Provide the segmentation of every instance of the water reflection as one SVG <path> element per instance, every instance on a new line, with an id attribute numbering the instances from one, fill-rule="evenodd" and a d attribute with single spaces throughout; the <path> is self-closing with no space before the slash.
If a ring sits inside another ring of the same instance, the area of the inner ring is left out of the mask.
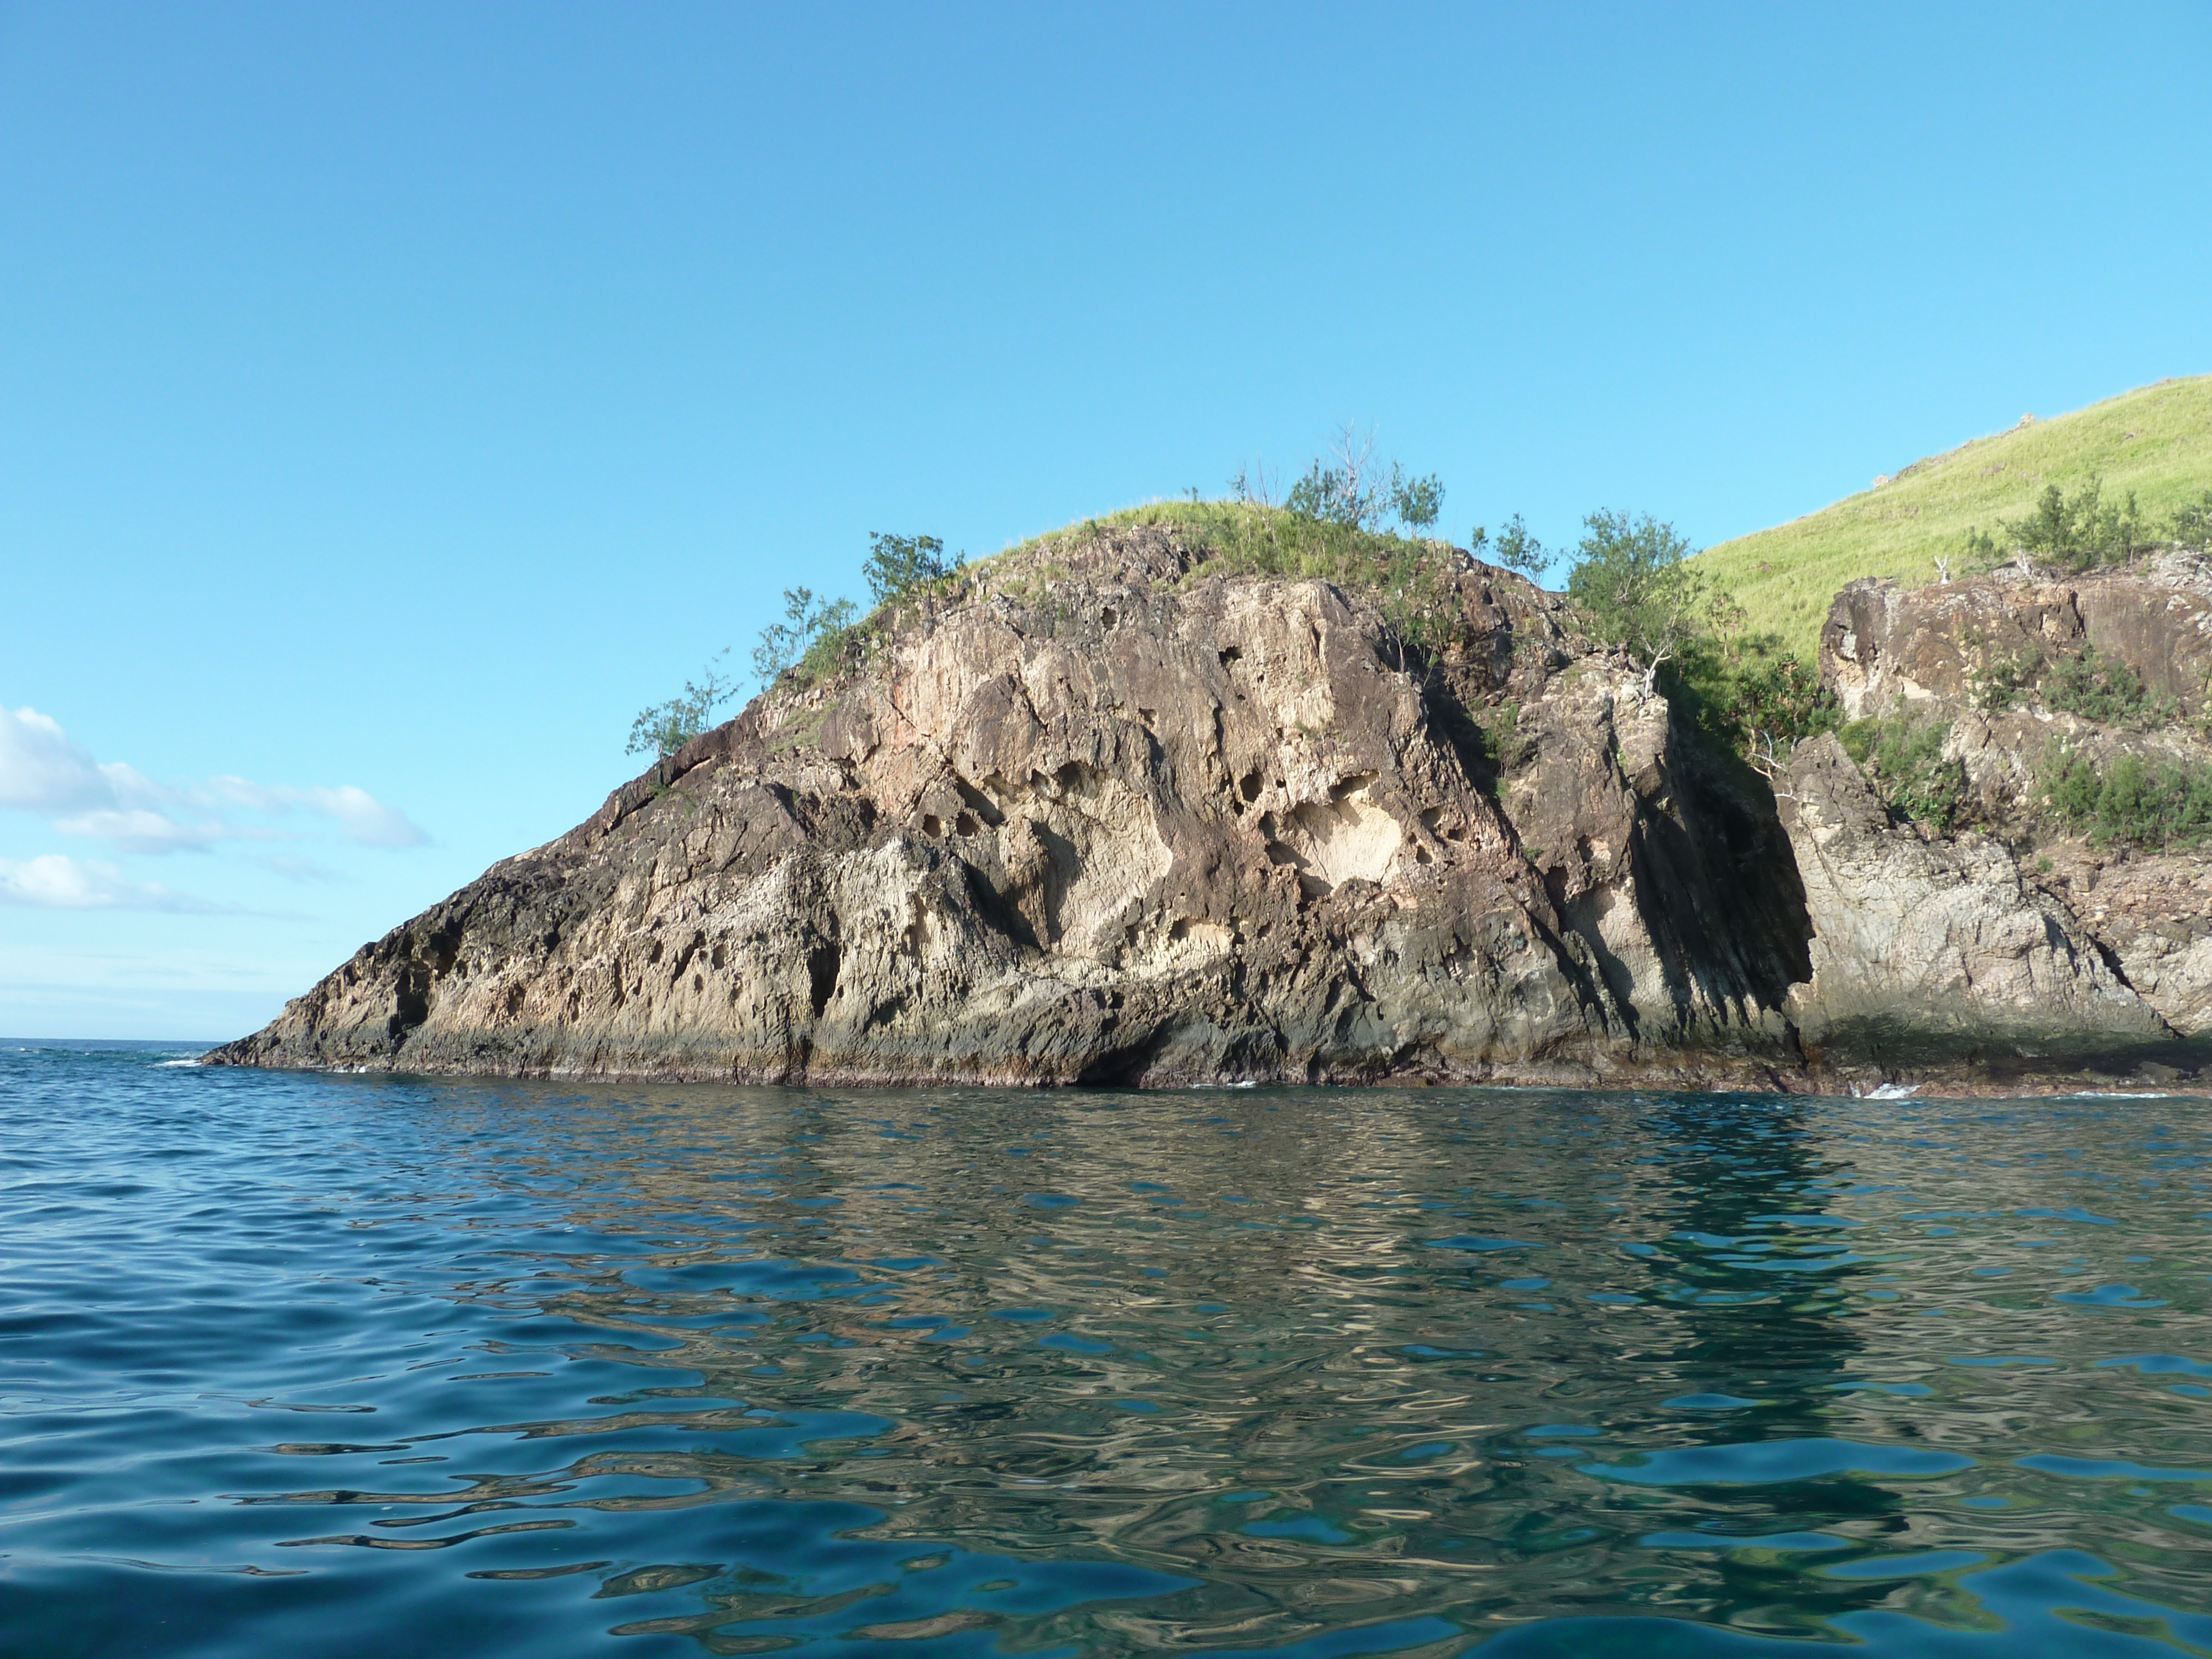
<path id="1" fill-rule="evenodd" d="M 15 1278 L 19 1311 L 69 1279 L 74 1310 L 44 1328 L 50 1373 L 0 1357 L 5 1409 L 51 1477 L 0 1515 L 12 1583 L 86 1651 L 134 1632 L 121 1589 L 149 1571 L 185 1572 L 165 1651 L 325 1650 L 344 1607 L 393 1607 L 471 1650 L 564 1651 L 590 1632 L 675 1651 L 1263 1651 L 1747 1652 L 1848 1632 L 1884 1651 L 2045 1652 L 2053 1620 L 2133 1652 L 2176 1652 L 2206 1538 L 2203 1376 L 2212 1373 L 2200 1256 L 2207 1109 L 1869 1103 L 1403 1092 L 821 1094 L 137 1073 L 103 1095 L 80 1073 L 9 1097 L 35 1116 L 42 1088 L 97 1099 L 38 1177 L 77 1205 Z M 166 1145 L 194 1156 L 130 1194 L 94 1191 Z"/>

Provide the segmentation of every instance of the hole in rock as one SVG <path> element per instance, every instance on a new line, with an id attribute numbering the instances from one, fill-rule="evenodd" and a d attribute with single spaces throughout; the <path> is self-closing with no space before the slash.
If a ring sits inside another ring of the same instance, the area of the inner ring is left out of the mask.
<path id="1" fill-rule="evenodd" d="M 834 994 L 841 964 L 841 951 L 836 943 L 823 942 L 814 946 L 808 953 L 807 964 L 811 1006 L 814 1016 L 820 1018 Z"/>

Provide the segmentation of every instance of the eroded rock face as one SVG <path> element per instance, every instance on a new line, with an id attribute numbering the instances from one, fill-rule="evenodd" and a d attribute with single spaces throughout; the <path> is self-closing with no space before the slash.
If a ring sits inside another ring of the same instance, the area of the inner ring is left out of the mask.
<path id="1" fill-rule="evenodd" d="M 2148 719 L 2115 727 L 2052 706 L 2032 690 L 2015 696 L 1989 695 L 1996 672 L 2031 684 L 2089 648 L 2133 669 L 2174 714 L 2203 707 L 2212 670 L 2212 567 L 2194 555 L 2167 551 L 2132 568 L 2038 582 L 2014 572 L 1905 592 L 1882 582 L 1856 582 L 1838 595 L 1823 633 L 1821 672 L 1851 718 L 1933 720 L 1946 726 L 1943 754 L 1962 766 L 1977 831 L 1934 843 L 1903 825 L 1873 823 L 1882 809 L 1832 738 L 1800 752 L 1782 808 L 1805 881 L 1814 931 L 1814 983 L 1790 1003 L 1816 1046 L 1832 1030 L 1881 1028 L 1924 1044 L 2094 1048 L 2100 1030 L 2119 1050 L 2166 1031 L 2192 1038 L 2212 1033 L 2212 863 L 2194 848 L 2155 853 L 2072 839 L 2057 828 L 2043 799 L 2044 780 L 2061 745 L 2104 768 L 2130 755 L 2148 764 L 2212 765 L 2212 744 L 2187 720 Z"/>
<path id="2" fill-rule="evenodd" d="M 1376 614 L 1322 581 L 1212 577 L 1175 532 L 1149 527 L 1054 548 L 1054 579 L 996 567 L 912 613 L 866 670 L 806 690 L 778 692 L 619 792 L 586 824 L 485 876 L 359 953 L 260 1032 L 211 1057 L 235 1064 L 888 1082 L 1510 1078 L 1588 1082 L 1608 1074 L 1781 1077 L 1796 1056 L 1783 1002 L 1805 958 L 1802 907 L 1778 825 L 1680 759 L 1670 712 L 1626 665 L 1592 654 L 1567 634 L 1555 601 L 1504 573 L 1470 565 L 1458 580 L 1464 643 L 1431 673 L 1408 673 Z"/>
<path id="3" fill-rule="evenodd" d="M 1810 981 L 1796 987 L 1789 1006 L 1808 1046 L 1879 1053 L 1893 1061 L 1955 1059 L 2006 1049 L 2033 1056 L 2113 1051 L 2166 1042 L 2177 1035 L 2124 979 L 2108 967 L 2095 941 L 2066 906 L 2030 884 L 2004 844 L 1981 834 L 1936 840 L 1898 825 L 1840 744 L 1830 734 L 1800 745 L 1780 793 L 1781 818 L 1791 835 L 1813 929 Z"/>
<path id="4" fill-rule="evenodd" d="M 1838 595 L 1822 632 L 1820 666 L 1851 720 L 1888 715 L 1917 704 L 1948 702 L 1965 707 L 1976 684 L 1996 663 L 2042 666 L 2089 646 L 2134 667 L 2154 694 L 2168 698 L 2200 700 L 2212 678 L 2212 565 L 2197 555 L 2170 550 L 2145 559 L 2139 567 L 2060 580 L 2033 580 L 2016 570 L 1907 590 L 1872 578 L 1851 583 Z"/>

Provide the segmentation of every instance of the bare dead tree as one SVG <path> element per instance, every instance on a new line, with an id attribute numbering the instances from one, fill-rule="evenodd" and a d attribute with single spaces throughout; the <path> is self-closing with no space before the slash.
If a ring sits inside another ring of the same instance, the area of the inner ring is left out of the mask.
<path id="1" fill-rule="evenodd" d="M 1790 763 L 1790 755 L 1778 750 L 1775 736 L 1763 729 L 1754 728 L 1750 734 L 1752 740 L 1750 751 L 1746 757 L 1749 763 L 1769 784 L 1777 800 L 1794 799 L 1794 793 L 1781 787 Z"/>
<path id="2" fill-rule="evenodd" d="M 1241 504 L 1272 509 L 1279 505 L 1277 482 L 1269 476 L 1262 460 L 1255 459 L 1249 468 L 1240 466 L 1239 471 L 1230 481 L 1230 487 L 1237 501 Z"/>

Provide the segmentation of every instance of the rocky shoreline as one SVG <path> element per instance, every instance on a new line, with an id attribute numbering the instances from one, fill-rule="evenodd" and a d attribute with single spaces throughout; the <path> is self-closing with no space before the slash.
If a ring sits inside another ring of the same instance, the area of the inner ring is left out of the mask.
<path id="1" fill-rule="evenodd" d="M 207 1055 L 216 1065 L 843 1085 L 1316 1083 L 1757 1089 L 1839 1093 L 1898 1082 L 1972 1094 L 2181 1082 L 2212 1053 L 2212 862 L 2194 853 L 2137 856 L 2051 838 L 2034 815 L 2035 758 L 2056 734 L 2105 756 L 2140 750 L 2212 759 L 2189 730 L 2117 731 L 2036 707 L 1997 713 L 1980 692 L 1990 670 L 2094 646 L 2160 690 L 2200 697 L 2212 663 L 2212 577 L 2186 559 L 2058 584 L 1987 578 L 1907 592 L 1862 583 L 1839 595 L 1822 643 L 1822 673 L 1856 718 L 1907 709 L 1942 719 L 1974 795 L 1973 831 L 1940 836 L 1897 817 L 1834 736 L 1804 743 L 1768 784 L 1698 734 L 1631 664 L 1583 641 L 1559 599 L 1470 560 L 1453 577 L 1454 644 L 1413 664 L 1370 599 L 1317 580 L 1221 573 L 1184 532 L 1158 525 L 1070 534 L 909 605 L 867 662 L 812 685 L 786 682 L 622 789 L 574 831 L 513 859 L 357 953 L 260 1031 Z"/>

